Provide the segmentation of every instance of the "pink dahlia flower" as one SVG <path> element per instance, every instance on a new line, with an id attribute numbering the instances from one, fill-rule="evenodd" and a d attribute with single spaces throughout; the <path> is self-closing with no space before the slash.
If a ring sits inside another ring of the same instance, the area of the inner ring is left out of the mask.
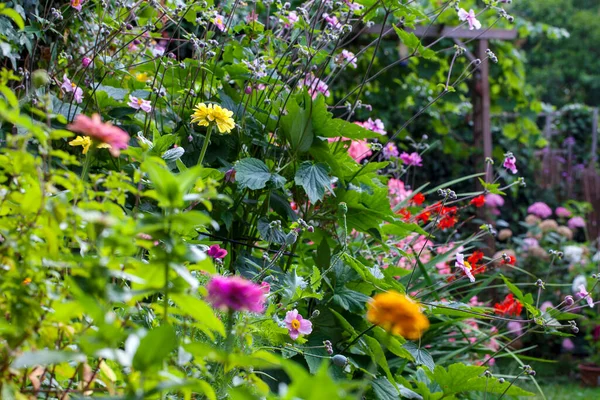
<path id="1" fill-rule="evenodd" d="M 312 331 L 312 323 L 308 320 L 304 319 L 298 312 L 297 309 L 287 312 L 284 321 L 288 330 L 290 337 L 295 340 L 301 335 L 309 335 Z"/>
<path id="2" fill-rule="evenodd" d="M 532 214 L 537 216 L 543 219 L 550 217 L 552 214 L 552 209 L 546 204 L 542 202 L 536 202 L 529 206 L 527 210 L 529 214 Z"/>
<path id="3" fill-rule="evenodd" d="M 227 277 L 221 276 L 214 276 L 207 285 L 208 294 L 207 299 L 215 307 L 232 311 L 248 311 L 258 313 L 264 312 L 265 294 L 263 287 L 243 278 L 236 276 Z"/>
<path id="4" fill-rule="evenodd" d="M 79 113 L 75 118 L 74 122 L 68 125 L 67 128 L 72 131 L 86 135 L 93 139 L 111 146 L 109 150 L 114 157 L 118 157 L 120 154 L 120 150 L 127 148 L 130 138 L 129 134 L 109 122 L 103 123 L 99 115 L 94 113 L 91 118 Z"/>

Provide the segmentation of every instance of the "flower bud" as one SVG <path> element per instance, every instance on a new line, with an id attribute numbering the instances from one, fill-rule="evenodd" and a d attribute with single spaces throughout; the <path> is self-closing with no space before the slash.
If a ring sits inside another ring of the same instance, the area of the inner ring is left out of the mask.
<path id="1" fill-rule="evenodd" d="M 567 295 L 564 300 L 565 304 L 568 306 L 572 306 L 574 303 L 574 299 L 571 295 Z"/>
<path id="2" fill-rule="evenodd" d="M 319 317 L 320 313 L 320 311 L 319 310 L 315 310 L 311 315 L 311 318 L 315 318 Z"/>
<path id="3" fill-rule="evenodd" d="M 50 78 L 46 70 L 40 69 L 38 69 L 32 73 L 32 81 L 35 88 L 37 88 L 45 86 L 50 82 Z"/>
<path id="4" fill-rule="evenodd" d="M 347 365 L 348 361 L 346 357 L 342 355 L 338 354 L 331 358 L 334 365 L 341 367 L 345 367 Z"/>

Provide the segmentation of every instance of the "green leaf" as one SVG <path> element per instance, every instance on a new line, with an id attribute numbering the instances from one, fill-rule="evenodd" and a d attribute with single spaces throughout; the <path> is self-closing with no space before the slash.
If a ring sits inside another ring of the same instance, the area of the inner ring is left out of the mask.
<path id="1" fill-rule="evenodd" d="M 4 8 L 0 9 L 0 15 L 4 15 L 13 20 L 20 30 L 24 29 L 24 22 L 21 16 L 14 10 L 10 8 Z"/>
<path id="2" fill-rule="evenodd" d="M 314 137 L 311 118 L 312 106 L 313 102 L 310 96 L 306 92 L 297 96 L 297 99 L 290 101 L 287 111 L 289 113 L 281 118 L 281 128 L 293 152 L 306 152 L 311 147 Z M 297 101 L 298 99 L 303 100 L 305 108 L 302 108 Z"/>
<path id="3" fill-rule="evenodd" d="M 365 304 L 371 298 L 362 293 L 349 289 L 344 286 L 340 287 L 337 287 L 335 291 L 332 299 L 334 303 L 338 305 L 344 309 L 353 312 L 361 312 L 364 310 Z"/>
<path id="4" fill-rule="evenodd" d="M 150 369 L 160 367 L 163 361 L 171 352 L 177 348 L 178 343 L 176 334 L 174 328 L 169 325 L 163 325 L 148 332 L 142 339 L 132 361 L 132 366 L 136 369 L 142 371 L 146 371 Z"/>
<path id="5" fill-rule="evenodd" d="M 211 307 L 203 301 L 190 295 L 178 294 L 171 295 L 171 299 L 184 312 L 212 331 L 218 332 L 221 336 L 225 336 L 225 329 L 221 320 L 216 317 Z"/>
<path id="6" fill-rule="evenodd" d="M 421 400 L 424 398 L 417 393 L 399 384 L 397 390 L 392 383 L 388 379 L 384 377 L 380 377 L 372 382 L 372 387 L 374 392 L 377 399 L 382 400 L 396 400 L 402 398 Z"/>
<path id="7" fill-rule="evenodd" d="M 326 190 L 329 190 L 332 194 L 330 179 L 328 175 L 328 166 L 323 163 L 312 164 L 309 160 L 301 164 L 295 176 L 295 184 L 303 187 L 309 198 L 309 199 L 313 204 L 320 200 L 322 200 Z"/>
<path id="8" fill-rule="evenodd" d="M 428 367 L 432 372 L 435 367 L 434 361 L 430 353 L 426 350 L 417 346 L 414 342 L 407 342 L 402 346 L 411 353 L 410 354 L 414 357 L 416 365 L 422 365 Z"/>
<path id="9" fill-rule="evenodd" d="M 265 163 L 260 160 L 253 158 L 246 158 L 237 162 L 234 167 L 236 172 L 235 179 L 238 184 L 243 188 L 247 188 L 253 190 L 263 189 L 271 178 L 271 173 Z"/>
<path id="10" fill-rule="evenodd" d="M 56 364 L 73 361 L 76 362 L 83 362 L 86 360 L 86 356 L 82 354 L 73 352 L 49 350 L 45 349 L 44 350 L 25 352 L 16 358 L 11 365 L 11 367 L 16 369 L 33 367 L 34 366 L 44 366 L 52 364 Z"/>

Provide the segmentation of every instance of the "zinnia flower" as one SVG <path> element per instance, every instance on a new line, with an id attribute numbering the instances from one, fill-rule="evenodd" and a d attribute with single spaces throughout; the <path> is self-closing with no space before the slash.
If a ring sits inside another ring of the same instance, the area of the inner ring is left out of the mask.
<path id="1" fill-rule="evenodd" d="M 534 203 L 528 207 L 527 211 L 530 215 L 531 214 L 535 215 L 543 219 L 550 217 L 552 214 L 552 209 L 546 204 L 542 202 L 536 202 Z"/>
<path id="2" fill-rule="evenodd" d="M 74 146 L 83 146 L 82 153 L 82 154 L 86 155 L 92 143 L 92 141 L 89 136 L 77 136 L 75 139 L 69 142 L 69 145 Z M 101 148 L 110 148 L 110 145 L 109 145 L 105 143 L 101 143 L 96 147 Z"/>
<path id="3" fill-rule="evenodd" d="M 137 98 L 131 95 L 129 97 L 128 107 L 129 106 L 137 110 L 141 109 L 142 110 L 147 113 L 151 112 L 152 108 L 151 103 L 149 100 L 145 100 L 140 98 Z"/>
<path id="4" fill-rule="evenodd" d="M 481 27 L 481 23 L 477 20 L 474 10 L 472 9 L 468 12 L 462 8 L 460 8 L 458 12 L 458 16 L 460 21 L 467 21 L 470 30 L 477 29 L 478 31 Z"/>
<path id="5" fill-rule="evenodd" d="M 264 312 L 265 294 L 263 287 L 238 276 L 227 277 L 221 276 L 214 276 L 207 285 L 207 289 L 208 293 L 207 300 L 212 303 L 215 307 L 232 311 L 247 311 L 259 313 Z"/>
<path id="6" fill-rule="evenodd" d="M 522 304 L 517 300 L 515 300 L 512 293 L 506 296 L 502 303 L 496 303 L 494 307 L 496 314 L 501 315 L 506 315 L 519 316 L 522 311 Z"/>
<path id="7" fill-rule="evenodd" d="M 218 105 L 212 104 L 199 103 L 195 108 L 191 121 L 192 123 L 196 123 L 200 126 L 208 126 L 212 123 L 216 124 L 220 133 L 230 133 L 235 126 L 235 123 L 232 117 L 233 112 Z"/>
<path id="8" fill-rule="evenodd" d="M 471 266 L 469 262 L 464 260 L 464 255 L 460 253 L 457 253 L 456 258 L 455 267 L 461 269 L 473 284 L 475 282 L 475 278 L 472 273 L 471 270 Z"/>
<path id="9" fill-rule="evenodd" d="M 284 321 L 288 330 L 290 337 L 295 340 L 301 335 L 309 335 L 312 331 L 312 325 L 311 321 L 305 319 L 298 313 L 297 309 L 287 312 Z"/>
<path id="10" fill-rule="evenodd" d="M 511 172 L 511 173 L 516 174 L 518 171 L 516 167 L 516 159 L 512 153 L 508 153 L 510 154 L 507 154 L 503 163 L 504 168 L 505 168 Z"/>
<path id="11" fill-rule="evenodd" d="M 593 308 L 594 306 L 594 302 L 591 296 L 587 291 L 585 287 L 586 286 L 582 284 L 580 285 L 579 286 L 579 291 L 575 294 L 580 298 L 585 298 L 589 306 L 589 307 Z"/>
<path id="12" fill-rule="evenodd" d="M 376 294 L 367 305 L 368 309 L 367 316 L 368 321 L 383 328 L 393 334 L 402 336 L 408 339 L 417 340 L 429 327 L 429 322 L 427 318 L 421 311 L 419 304 L 413 301 L 407 296 L 394 291 Z"/>
<path id="13" fill-rule="evenodd" d="M 70 80 L 68 78 L 65 74 L 63 80 L 63 84 L 61 85 L 61 89 L 66 93 L 73 93 L 73 97 L 77 103 L 81 103 L 83 100 L 83 90 Z"/>
<path id="14" fill-rule="evenodd" d="M 400 158 L 405 165 L 412 166 L 422 166 L 422 159 L 420 155 L 418 153 L 414 152 L 410 154 L 403 152 L 400 156 Z"/>
<path id="15" fill-rule="evenodd" d="M 585 228 L 586 224 L 584 219 L 582 217 L 576 216 L 577 217 L 573 217 L 568 220 L 567 224 L 570 229 L 574 230 L 578 228 Z"/>
<path id="16" fill-rule="evenodd" d="M 118 157 L 121 149 L 127 149 L 130 136 L 124 131 L 108 122 L 103 124 L 99 115 L 95 114 L 90 118 L 82 114 L 78 114 L 75 118 L 74 122 L 68 125 L 67 129 L 90 137 L 93 139 L 110 146 L 110 152 L 114 157 Z"/>
<path id="17" fill-rule="evenodd" d="M 217 244 L 210 246 L 207 252 L 208 256 L 209 256 L 216 259 L 221 259 L 225 258 L 228 253 L 227 250 L 223 249 Z"/>

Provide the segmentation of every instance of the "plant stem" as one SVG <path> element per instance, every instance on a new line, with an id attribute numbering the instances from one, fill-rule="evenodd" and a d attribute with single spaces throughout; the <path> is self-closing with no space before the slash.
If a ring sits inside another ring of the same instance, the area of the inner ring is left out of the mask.
<path id="1" fill-rule="evenodd" d="M 207 148 L 210 141 L 211 134 L 213 129 L 213 125 L 211 123 L 208 128 L 207 132 L 205 136 L 203 145 L 200 154 L 197 164 L 197 165 L 201 165 L 204 159 Z"/>
<path id="2" fill-rule="evenodd" d="M 92 145 L 87 153 L 85 158 L 81 176 L 81 180 L 86 183 L 88 176 L 89 168 L 91 164 L 92 156 L 93 151 L 94 153 L 94 146 L 92 143 Z"/>

